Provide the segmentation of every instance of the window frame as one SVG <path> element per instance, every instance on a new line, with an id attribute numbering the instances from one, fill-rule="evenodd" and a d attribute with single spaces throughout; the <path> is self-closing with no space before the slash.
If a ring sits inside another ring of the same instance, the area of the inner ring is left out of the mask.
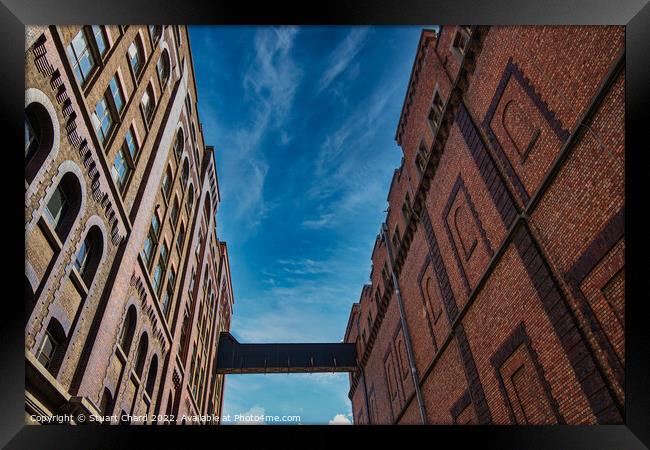
<path id="1" fill-rule="evenodd" d="M 75 76 L 75 79 L 82 88 L 86 88 L 98 69 L 101 58 L 97 58 L 98 50 L 94 48 L 94 35 L 90 38 L 87 26 L 82 26 L 78 33 L 72 38 L 66 48 L 66 52 L 70 66 Z M 78 36 L 82 38 L 85 44 L 82 50 L 77 55 L 77 50 L 74 43 Z M 90 67 L 86 73 L 82 69 L 81 63 L 85 55 L 89 56 Z"/>
<path id="2" fill-rule="evenodd" d="M 471 28 L 466 25 L 458 25 L 456 29 L 451 41 L 450 49 L 455 56 L 459 59 L 463 58 L 467 52 L 469 45 L 471 41 Z M 465 43 L 464 45 L 460 46 L 461 42 Z"/>

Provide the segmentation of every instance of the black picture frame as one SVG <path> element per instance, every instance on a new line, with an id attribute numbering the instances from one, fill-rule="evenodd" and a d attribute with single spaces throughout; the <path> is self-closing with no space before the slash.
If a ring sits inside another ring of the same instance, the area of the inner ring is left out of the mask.
<path id="1" fill-rule="evenodd" d="M 24 265 L 24 240 L 21 236 L 23 183 L 18 167 L 22 167 L 17 150 L 24 105 L 24 25 L 30 24 L 116 23 L 249 24 L 318 24 L 381 25 L 454 24 L 517 24 L 562 25 L 614 24 L 626 26 L 626 246 L 626 391 L 625 424 L 616 426 L 549 426 L 527 427 L 511 426 L 463 427 L 443 426 L 421 427 L 267 427 L 262 431 L 281 444 L 299 443 L 294 436 L 289 440 L 281 438 L 279 433 L 308 430 L 330 435 L 333 445 L 353 437 L 382 439 L 386 433 L 413 433 L 421 435 L 404 441 L 401 445 L 433 445 L 440 437 L 455 447 L 472 443 L 500 448 L 647 448 L 650 444 L 650 344 L 645 290 L 647 242 L 647 188 L 644 184 L 649 150 L 645 130 L 649 125 L 650 57 L 650 5 L 646 0 L 609 0 L 537 1 L 492 0 L 488 2 L 420 0 L 341 1 L 337 3 L 287 2 L 229 2 L 201 0 L 196 2 L 164 0 L 155 3 L 129 0 L 95 1 L 67 0 L 2 0 L 0 7 L 1 64 L 0 77 L 2 123 L 7 127 L 2 180 L 4 184 L 4 259 L 4 307 L 11 310 L 4 313 L 1 331 L 0 386 L 2 402 L 0 409 L 0 444 L 12 448 L 111 448 L 122 445 L 130 447 L 159 438 L 186 444 L 189 434 L 215 445 L 246 445 L 252 434 L 249 427 L 114 427 L 24 426 L 24 327 L 20 268 Z M 325 439 L 299 438 L 301 445 L 322 444 Z M 234 444 L 225 444 L 221 436 L 237 434 Z"/>

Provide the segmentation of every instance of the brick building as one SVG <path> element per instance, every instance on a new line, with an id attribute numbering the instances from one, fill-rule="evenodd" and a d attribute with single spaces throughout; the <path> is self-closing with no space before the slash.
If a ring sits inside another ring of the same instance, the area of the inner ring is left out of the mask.
<path id="1" fill-rule="evenodd" d="M 395 137 L 403 152 L 402 166 L 395 170 L 388 196 L 389 210 L 373 249 L 371 277 L 351 311 L 344 339 L 357 344 L 360 369 L 350 375 L 350 396 L 355 424 L 477 424 L 621 423 L 624 416 L 624 281 L 625 277 L 624 196 L 624 27 L 469 27 L 443 26 L 439 31 L 423 30 Z"/>
<path id="2" fill-rule="evenodd" d="M 182 415 L 221 414 L 224 375 L 216 375 L 214 363 L 219 332 L 229 330 L 233 304 L 227 246 L 216 237 L 216 212 L 220 201 L 213 147 L 206 146 L 197 110 L 197 94 L 187 28 L 176 26 L 53 26 L 27 28 L 25 49 L 25 171 L 26 419 L 32 414 L 49 415 L 66 413 L 114 415 L 173 414 L 180 424 Z"/>

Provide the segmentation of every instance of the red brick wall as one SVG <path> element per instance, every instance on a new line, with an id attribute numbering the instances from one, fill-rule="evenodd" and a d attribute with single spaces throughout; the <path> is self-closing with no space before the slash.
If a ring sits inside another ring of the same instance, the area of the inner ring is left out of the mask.
<path id="1" fill-rule="evenodd" d="M 405 157 L 391 184 L 387 222 L 391 239 L 396 225 L 405 243 L 393 250 L 404 309 L 428 423 L 622 423 L 624 397 L 624 73 L 618 60 L 624 45 L 623 27 L 492 27 L 483 32 L 474 27 L 470 55 L 463 60 L 450 50 L 456 27 L 443 27 L 436 41 L 426 31 L 421 40 L 397 135 Z M 365 333 L 373 336 L 359 354 L 377 411 L 372 423 L 422 423 L 410 373 L 400 371 L 409 358 L 399 359 L 404 338 L 394 289 Z M 452 122 L 442 151 L 437 154 L 427 117 L 435 89 L 439 91 L 450 112 L 445 119 Z M 438 164 L 422 180 L 414 160 L 422 138 Z M 381 283 L 381 269 L 387 257 L 385 244 L 377 243 L 373 252 L 372 293 Z M 357 374 L 351 376 L 351 398 L 356 422 L 366 400 Z M 419 220 L 406 224 L 401 207 L 408 191 L 412 203 L 416 196 L 425 200 L 418 204 Z M 361 324 L 366 325 L 369 300 L 361 297 Z M 359 339 L 348 331 L 347 341 Z M 454 97 L 460 88 L 463 98 Z"/>

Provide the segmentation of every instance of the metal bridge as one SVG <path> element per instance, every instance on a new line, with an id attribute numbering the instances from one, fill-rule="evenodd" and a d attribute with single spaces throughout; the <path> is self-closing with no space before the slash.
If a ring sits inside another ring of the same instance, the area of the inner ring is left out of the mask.
<path id="1" fill-rule="evenodd" d="M 285 373 L 345 372 L 354 372 L 357 368 L 356 346 L 352 343 L 280 343 L 256 344 L 241 344 L 228 332 L 221 332 L 218 345 L 217 360 L 217 374 Z"/>

